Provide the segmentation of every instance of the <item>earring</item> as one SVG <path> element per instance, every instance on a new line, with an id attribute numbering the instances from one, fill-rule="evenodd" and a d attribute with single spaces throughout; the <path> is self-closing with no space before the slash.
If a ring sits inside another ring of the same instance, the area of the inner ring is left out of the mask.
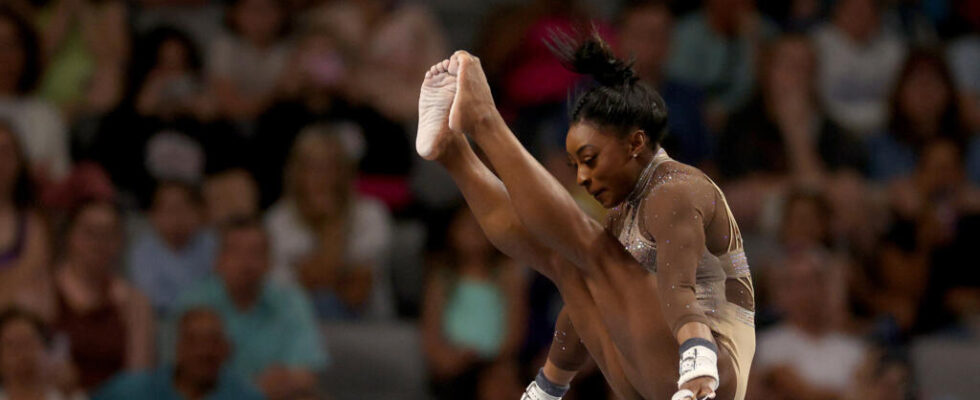
<path id="1" fill-rule="evenodd" d="M 634 159 L 638 157 L 638 154 L 634 153 L 633 155 L 632 153 L 632 158 L 634 158 Z"/>

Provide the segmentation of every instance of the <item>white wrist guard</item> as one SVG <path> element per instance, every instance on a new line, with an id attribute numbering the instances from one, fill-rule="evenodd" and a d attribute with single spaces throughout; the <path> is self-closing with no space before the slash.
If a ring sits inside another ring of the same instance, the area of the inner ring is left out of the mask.
<path id="1" fill-rule="evenodd" d="M 559 400 L 562 398 L 552 396 L 547 393 L 542 389 L 538 386 L 536 382 L 531 382 L 529 386 L 526 389 L 521 398 L 521 400 Z"/>
<path id="2" fill-rule="evenodd" d="M 680 348 L 680 359 L 678 389 L 688 382 L 696 378 L 705 377 L 710 377 L 714 380 L 711 386 L 712 391 L 716 390 L 719 384 L 717 364 L 717 347 L 714 343 L 702 338 L 693 338 L 684 342 Z"/>

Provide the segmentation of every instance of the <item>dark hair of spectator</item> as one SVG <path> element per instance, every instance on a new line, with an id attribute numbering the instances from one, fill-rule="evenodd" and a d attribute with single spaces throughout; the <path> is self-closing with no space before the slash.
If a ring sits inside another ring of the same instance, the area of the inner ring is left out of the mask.
<path id="1" fill-rule="evenodd" d="M 9 7 L 0 5 L 0 21 L 4 20 L 14 26 L 19 42 L 20 51 L 22 52 L 24 61 L 21 70 L 16 89 L 19 94 L 27 94 L 34 90 L 39 80 L 42 68 L 38 36 L 31 23 Z"/>
<path id="2" fill-rule="evenodd" d="M 258 216 L 250 215 L 238 215 L 230 218 L 219 225 L 219 232 L 222 245 L 229 234 L 245 230 L 256 230 L 262 232 L 263 236 L 267 236 L 264 224 Z"/>
<path id="3" fill-rule="evenodd" d="M 0 119 L 0 132 L 6 132 L 11 138 L 15 146 L 18 172 L 15 180 L 13 196 L 14 205 L 21 211 L 30 207 L 34 204 L 34 188 L 30 176 L 30 169 L 18 136 L 14 130 L 13 126 L 6 120 Z"/>
<path id="4" fill-rule="evenodd" d="M 603 127 L 615 129 L 622 138 L 637 129 L 643 130 L 649 139 L 651 148 L 656 148 L 667 134 L 667 110 L 665 102 L 657 92 L 640 81 L 630 63 L 616 58 L 611 48 L 599 35 L 597 30 L 593 28 L 590 35 L 579 38 L 575 38 L 565 32 L 553 31 L 550 38 L 546 43 L 549 48 L 562 62 L 566 68 L 574 72 L 591 76 L 597 84 L 580 95 L 571 109 L 571 123 L 588 122 Z"/>
<path id="5" fill-rule="evenodd" d="M 148 208 L 152 208 L 156 206 L 157 197 L 159 196 L 161 192 L 167 189 L 177 189 L 182 191 L 186 195 L 188 200 L 196 206 L 202 206 L 205 201 L 200 187 L 194 184 L 178 180 L 161 180 L 157 182 L 150 204 L 147 204 Z"/>
<path id="6" fill-rule="evenodd" d="M 924 144 L 911 130 L 913 126 L 902 110 L 901 103 L 902 92 L 911 74 L 918 68 L 927 67 L 938 73 L 940 78 L 947 89 L 946 107 L 941 116 L 939 134 L 961 145 L 965 142 L 968 135 L 968 131 L 964 124 L 956 91 L 956 87 L 952 73 L 942 53 L 935 50 L 924 48 L 920 48 L 910 51 L 900 71 L 889 100 L 890 119 L 888 125 L 889 132 L 899 140 L 912 144 L 918 152 Z"/>
<path id="7" fill-rule="evenodd" d="M 137 39 L 129 71 L 129 79 L 128 92 L 126 97 L 129 104 L 135 104 L 135 99 L 150 73 L 159 63 L 160 50 L 164 44 L 170 41 L 176 41 L 185 49 L 188 66 L 194 74 L 199 74 L 203 68 L 202 56 L 196 43 L 184 32 L 176 28 L 168 26 L 160 26 L 143 35 Z"/>

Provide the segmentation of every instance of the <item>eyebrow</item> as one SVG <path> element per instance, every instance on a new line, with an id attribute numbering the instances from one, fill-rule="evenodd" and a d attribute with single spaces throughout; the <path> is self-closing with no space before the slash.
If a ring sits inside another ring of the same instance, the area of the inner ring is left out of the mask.
<path id="1" fill-rule="evenodd" d="M 593 149 L 591 150 L 595 151 L 595 147 L 594 146 L 590 144 L 586 144 L 586 145 L 581 146 L 576 152 L 575 154 L 581 156 L 581 154 L 584 150 L 589 149 Z"/>

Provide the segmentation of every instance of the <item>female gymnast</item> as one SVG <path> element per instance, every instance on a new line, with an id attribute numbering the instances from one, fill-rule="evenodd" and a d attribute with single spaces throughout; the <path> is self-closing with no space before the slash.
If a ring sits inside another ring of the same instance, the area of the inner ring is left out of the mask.
<path id="1" fill-rule="evenodd" d="M 625 399 L 662 399 L 674 392 L 673 400 L 712 398 L 743 399 L 755 343 L 753 318 L 754 292 L 738 229 L 720 189 L 700 170 L 671 160 L 659 145 L 666 128 L 666 110 L 661 97 L 638 81 L 629 65 L 617 59 L 597 35 L 579 41 L 557 34 L 551 48 L 576 72 L 591 74 L 599 84 L 578 98 L 565 146 L 577 170 L 577 179 L 604 207 L 613 208 L 606 228 L 583 213 L 557 181 L 524 149 L 497 112 L 478 58 L 461 51 L 429 69 L 421 90 L 417 149 L 423 158 L 437 161 L 450 172 L 490 240 L 507 255 L 533 267 L 554 281 L 567 305 L 558 321 L 548 362 L 523 395 L 528 399 L 560 399 L 579 366 L 591 355 L 617 395 Z M 499 178 L 475 156 L 463 132 L 485 151 Z"/>

